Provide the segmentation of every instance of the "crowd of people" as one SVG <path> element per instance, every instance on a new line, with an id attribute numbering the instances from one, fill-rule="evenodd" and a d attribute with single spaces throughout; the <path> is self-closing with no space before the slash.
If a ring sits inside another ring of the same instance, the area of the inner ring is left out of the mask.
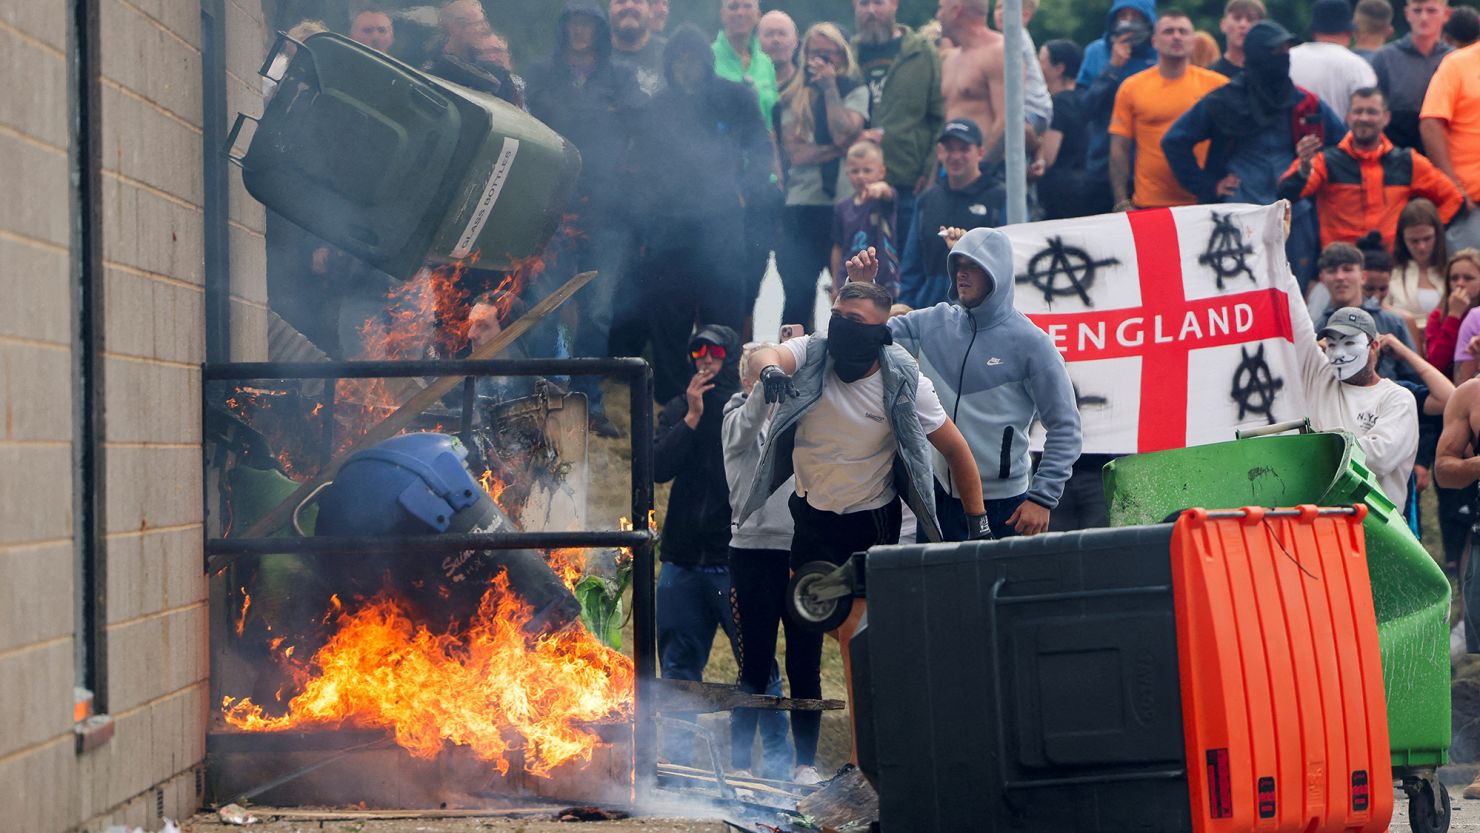
<path id="1" fill-rule="evenodd" d="M 1023 131 L 1033 220 L 1199 204 L 1291 202 L 1287 253 L 1300 293 L 1290 295 L 1303 386 L 1316 428 L 1354 433 L 1387 498 L 1416 519 L 1418 493 L 1436 485 L 1445 558 L 1456 570 L 1470 530 L 1480 466 L 1467 456 L 1480 430 L 1480 334 L 1480 62 L 1476 11 L 1440 0 L 1404 0 L 1407 34 L 1393 41 L 1395 10 L 1388 0 L 1315 0 L 1304 38 L 1269 17 L 1262 0 L 1228 0 L 1216 34 L 1198 31 L 1189 14 L 1145 0 L 1114 0 L 1102 36 L 1084 46 L 1060 38 L 1007 55 L 1000 2 L 939 0 L 937 19 L 915 31 L 897 20 L 898 0 L 852 0 L 853 19 L 806 27 L 754 0 L 718 0 L 721 30 L 712 35 L 686 23 L 667 32 L 667 0 L 566 0 L 550 57 L 517 70 L 478 0 L 445 3 L 425 71 L 500 97 L 545 122 L 577 146 L 584 161 L 566 225 L 551 244 L 554 279 L 592 268 L 600 277 L 577 297 L 566 350 L 571 356 L 650 355 L 656 376 L 658 479 L 674 482 L 664 528 L 658 602 L 659 656 L 664 677 L 700 680 L 717 630 L 728 634 L 747 693 L 778 693 L 777 630 L 786 628 L 785 675 L 792 697 L 819 697 L 822 641 L 783 615 L 782 598 L 792 569 L 905 538 L 958 541 L 1106 525 L 1098 478 L 1106 457 L 1082 454 L 1076 395 L 1055 344 L 1013 306 L 1012 246 L 997 228 L 1006 221 L 1006 132 Z M 740 710 L 733 723 L 732 765 L 776 777 L 816 781 L 817 713 L 799 711 L 786 721 Z M 754 306 L 773 257 L 785 294 L 783 334 L 752 332 Z M 349 35 L 372 49 L 394 51 L 393 18 L 369 8 L 355 16 Z M 1004 80 L 1010 71 L 1023 79 L 1024 122 L 1007 123 Z M 593 432 L 619 436 L 590 389 Z M 833 297 L 828 324 L 812 320 L 821 282 Z M 1029 455 L 1029 428 L 1036 420 L 1045 430 L 1041 454 Z M 863 605 L 836 632 L 845 649 Z M 753 766 L 750 749 L 759 724 L 764 759 Z M 1022 0 L 1024 25 L 1036 14 L 1036 0 Z"/>

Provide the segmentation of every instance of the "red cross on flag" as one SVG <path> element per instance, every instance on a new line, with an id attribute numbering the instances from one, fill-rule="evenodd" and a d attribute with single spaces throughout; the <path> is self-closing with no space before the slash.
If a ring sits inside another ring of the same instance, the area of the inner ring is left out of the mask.
<path id="1" fill-rule="evenodd" d="M 1246 205 L 1189 206 L 1006 227 L 1015 251 L 1015 305 L 1050 336 L 1065 358 L 1080 404 L 1085 453 L 1140 453 L 1231 440 L 1237 431 L 1306 415 L 1285 288 L 1294 286 L 1284 252 L 1283 204 L 1265 207 Z"/>

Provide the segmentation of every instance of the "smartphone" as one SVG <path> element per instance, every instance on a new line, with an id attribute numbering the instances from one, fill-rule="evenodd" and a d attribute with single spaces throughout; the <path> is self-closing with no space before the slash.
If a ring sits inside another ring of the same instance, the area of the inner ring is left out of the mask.
<path id="1" fill-rule="evenodd" d="M 780 329 L 779 337 L 781 342 L 784 342 L 794 338 L 802 337 L 805 333 L 803 325 L 797 324 L 783 324 Z"/>
<path id="2" fill-rule="evenodd" d="M 1294 139 L 1297 144 L 1305 135 L 1313 135 L 1319 138 L 1324 143 L 1325 139 L 1323 122 L 1320 112 L 1313 112 L 1303 116 L 1296 122 Z"/>

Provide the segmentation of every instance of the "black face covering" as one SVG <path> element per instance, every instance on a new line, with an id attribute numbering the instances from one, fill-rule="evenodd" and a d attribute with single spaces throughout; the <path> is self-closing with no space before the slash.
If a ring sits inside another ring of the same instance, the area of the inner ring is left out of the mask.
<path id="1" fill-rule="evenodd" d="M 893 341 L 887 324 L 868 325 L 860 323 L 835 315 L 830 320 L 827 341 L 827 351 L 834 364 L 834 371 L 843 382 L 851 383 L 867 375 L 879 357 L 879 350 Z"/>
<path id="2" fill-rule="evenodd" d="M 1245 40 L 1245 71 L 1232 81 L 1207 96 L 1207 107 L 1217 129 L 1229 138 L 1242 138 L 1270 130 L 1282 119 L 1288 119 L 1294 86 L 1289 76 L 1291 58 L 1281 47 L 1290 40 L 1289 33 L 1273 21 L 1265 20 L 1251 28 Z"/>

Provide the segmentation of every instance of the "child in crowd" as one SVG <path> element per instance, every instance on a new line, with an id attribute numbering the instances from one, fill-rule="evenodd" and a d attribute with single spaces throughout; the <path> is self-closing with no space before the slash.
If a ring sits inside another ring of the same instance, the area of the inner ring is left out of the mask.
<path id="1" fill-rule="evenodd" d="M 1407 326 L 1413 344 L 1422 351 L 1422 324 L 1407 310 L 1392 307 L 1389 302 L 1394 264 L 1392 257 L 1384 247 L 1380 233 L 1373 231 L 1356 242 L 1356 246 L 1363 254 L 1363 280 L 1362 284 L 1364 300 L 1373 301 L 1399 315 Z"/>
<path id="2" fill-rule="evenodd" d="M 896 215 L 895 192 L 885 180 L 886 172 L 882 151 L 878 145 L 867 141 L 861 141 L 851 146 L 845 159 L 845 172 L 855 192 L 835 205 L 832 236 L 831 270 L 834 294 L 847 280 L 844 262 L 872 246 L 876 250 L 880 264 L 876 282 L 894 298 L 899 296 L 899 255 L 894 244 Z"/>

